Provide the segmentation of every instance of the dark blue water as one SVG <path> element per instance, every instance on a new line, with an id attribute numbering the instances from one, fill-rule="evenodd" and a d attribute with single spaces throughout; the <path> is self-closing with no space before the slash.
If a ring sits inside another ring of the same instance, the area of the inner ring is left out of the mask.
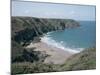
<path id="1" fill-rule="evenodd" d="M 83 48 L 89 48 L 95 46 L 96 42 L 96 25 L 95 21 L 80 21 L 80 27 L 75 28 L 71 29 L 66 29 L 63 31 L 59 31 L 51 32 L 46 35 L 42 38 L 42 42 L 43 41 L 48 44 L 51 45 L 56 46 L 54 47 L 58 47 L 64 49 L 68 49 L 66 48 L 72 49 L 79 50 Z"/>

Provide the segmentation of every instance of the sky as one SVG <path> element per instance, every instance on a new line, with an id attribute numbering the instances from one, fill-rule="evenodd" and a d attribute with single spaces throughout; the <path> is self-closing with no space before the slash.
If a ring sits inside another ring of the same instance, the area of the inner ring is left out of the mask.
<path id="1" fill-rule="evenodd" d="M 12 1 L 12 9 L 11 13 L 12 11 L 12 16 L 28 16 L 42 18 L 54 18 L 69 19 L 82 20 L 86 21 L 86 20 L 90 21 L 93 20 L 91 21 L 95 20 L 95 6 L 85 5 L 75 5 L 63 4 L 47 3 L 32 2 L 24 1 Z"/>

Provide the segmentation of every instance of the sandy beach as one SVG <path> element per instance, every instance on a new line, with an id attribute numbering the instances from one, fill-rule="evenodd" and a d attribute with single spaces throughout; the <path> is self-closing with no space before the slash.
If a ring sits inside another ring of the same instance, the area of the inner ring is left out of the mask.
<path id="1" fill-rule="evenodd" d="M 63 64 L 66 60 L 67 59 L 75 53 L 68 52 L 70 51 L 65 51 L 58 48 L 54 47 L 51 46 L 46 44 L 47 43 L 39 42 L 37 43 L 32 44 L 34 43 L 32 43 L 25 48 L 36 48 L 35 51 L 39 51 L 46 52 L 46 54 L 51 55 L 45 59 L 44 63 L 50 63 L 59 64 Z"/>

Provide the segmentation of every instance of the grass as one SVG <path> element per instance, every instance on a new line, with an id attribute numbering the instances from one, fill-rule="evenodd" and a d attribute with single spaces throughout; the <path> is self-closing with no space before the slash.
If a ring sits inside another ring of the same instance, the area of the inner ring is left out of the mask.
<path id="1" fill-rule="evenodd" d="M 62 65 L 62 70 L 66 70 L 64 71 L 69 70 L 82 70 L 95 69 L 96 67 L 96 49 L 94 48 L 89 48 L 91 49 L 87 49 L 82 52 L 78 54 L 74 55 L 66 61 L 66 63 Z"/>

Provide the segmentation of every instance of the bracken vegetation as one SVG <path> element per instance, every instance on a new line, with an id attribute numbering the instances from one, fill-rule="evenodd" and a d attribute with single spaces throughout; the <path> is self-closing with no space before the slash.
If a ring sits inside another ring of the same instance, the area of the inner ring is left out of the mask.
<path id="1" fill-rule="evenodd" d="M 31 63 L 30 62 L 16 63 L 12 64 L 12 74 L 16 74 L 31 73 L 36 73 L 49 72 L 53 72 L 68 71 L 80 70 L 84 70 L 95 69 L 96 67 L 96 49 L 94 48 L 91 48 L 87 49 L 82 52 L 78 54 L 76 54 L 72 56 L 68 59 L 67 59 L 65 63 L 61 65 L 57 64 L 52 64 L 54 63 L 50 64 L 45 64 L 41 62 L 37 62 Z"/>

